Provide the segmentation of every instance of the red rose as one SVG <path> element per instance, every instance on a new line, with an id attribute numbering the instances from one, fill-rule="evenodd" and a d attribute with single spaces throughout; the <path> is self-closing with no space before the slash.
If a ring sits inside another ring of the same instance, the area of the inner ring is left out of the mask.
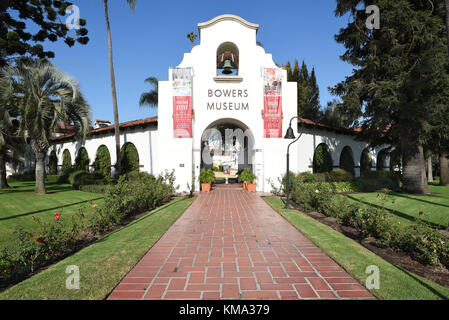
<path id="1" fill-rule="evenodd" d="M 57 213 L 55 213 L 54 216 L 54 218 L 56 221 L 60 219 L 61 214 Z"/>
<path id="2" fill-rule="evenodd" d="M 423 211 L 421 211 L 420 210 L 419 215 L 422 215 L 423 213 Z"/>
<path id="3" fill-rule="evenodd" d="M 41 237 L 40 237 L 36 239 L 37 242 L 42 243 L 43 243 L 44 239 Z"/>

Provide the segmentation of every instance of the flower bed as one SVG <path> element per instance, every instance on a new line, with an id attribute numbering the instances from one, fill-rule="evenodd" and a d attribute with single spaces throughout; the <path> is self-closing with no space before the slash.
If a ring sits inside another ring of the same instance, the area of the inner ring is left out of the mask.
<path id="1" fill-rule="evenodd" d="M 175 191 L 174 182 L 173 172 L 157 177 L 144 173 L 135 173 L 121 176 L 116 185 L 107 188 L 103 205 L 91 204 L 84 206 L 76 215 L 66 216 L 60 212 L 55 212 L 53 221 L 44 223 L 38 218 L 32 218 L 36 223 L 36 228 L 31 232 L 18 228 L 16 232 L 16 239 L 12 244 L 0 250 L 0 286 L 5 286 L 22 280 L 43 266 L 53 263 L 85 246 L 104 234 L 123 224 L 132 215 L 156 208 L 171 198 Z"/>
<path id="2" fill-rule="evenodd" d="M 296 204 L 305 209 L 316 211 L 331 217 L 336 218 L 339 223 L 356 228 L 365 237 L 374 237 L 384 245 L 401 251 L 408 254 L 414 259 L 424 264 L 431 264 L 439 266 L 449 267 L 449 240 L 437 231 L 420 220 L 418 224 L 399 228 L 394 226 L 387 211 L 381 206 L 377 208 L 354 203 L 338 195 L 334 185 L 327 183 L 303 183 L 296 180 L 292 188 L 291 195 Z M 389 191 L 385 191 L 381 196 L 386 196 Z"/>

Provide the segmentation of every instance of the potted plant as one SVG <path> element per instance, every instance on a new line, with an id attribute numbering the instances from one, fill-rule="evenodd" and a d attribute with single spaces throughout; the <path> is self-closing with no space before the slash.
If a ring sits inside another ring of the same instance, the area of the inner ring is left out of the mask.
<path id="1" fill-rule="evenodd" d="M 251 192 L 255 192 L 256 190 L 256 185 L 254 182 L 254 181 L 256 178 L 256 176 L 252 173 L 250 168 L 248 167 L 243 170 L 239 177 L 239 181 L 242 181 L 244 189 L 245 189 Z"/>
<path id="2" fill-rule="evenodd" d="M 200 172 L 199 180 L 201 184 L 201 190 L 204 192 L 209 192 L 211 188 L 211 182 L 212 184 L 215 180 L 215 176 L 214 173 L 212 169 L 207 170 L 203 168 Z"/>

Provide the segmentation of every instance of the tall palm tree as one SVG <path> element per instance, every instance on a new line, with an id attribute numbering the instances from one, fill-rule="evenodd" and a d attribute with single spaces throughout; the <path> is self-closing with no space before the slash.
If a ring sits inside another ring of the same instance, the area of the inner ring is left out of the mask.
<path id="1" fill-rule="evenodd" d="M 108 44 L 109 65 L 111 85 L 112 96 L 114 119 L 115 138 L 116 146 L 116 159 L 117 157 L 116 166 L 116 172 L 120 172 L 120 140 L 119 125 L 118 106 L 116 89 L 114 68 L 113 64 L 112 43 L 111 31 L 110 26 L 108 8 L 108 0 L 102 0 L 104 5 L 105 17 L 107 30 Z M 126 0 L 128 4 L 132 11 L 134 11 L 137 1 L 138 0 Z"/>
<path id="2" fill-rule="evenodd" d="M 193 32 L 191 32 L 187 34 L 187 38 L 191 41 L 192 47 L 193 49 L 194 45 L 194 42 L 197 37 L 197 35 Z"/>
<path id="3" fill-rule="evenodd" d="M 45 158 L 50 145 L 51 134 L 58 123 L 73 124 L 78 137 L 84 141 L 89 129 L 90 119 L 90 109 L 88 105 L 80 91 L 78 82 L 74 79 L 67 76 L 48 61 L 43 59 L 35 60 L 22 58 L 14 65 L 6 68 L 6 78 L 11 82 L 17 103 L 19 126 L 19 134 L 26 138 L 35 154 L 36 165 L 35 172 L 36 179 L 35 194 L 45 194 Z"/>
<path id="4" fill-rule="evenodd" d="M 153 88 L 148 92 L 144 92 L 141 96 L 139 102 L 140 107 L 144 106 L 149 106 L 150 108 L 154 108 L 158 106 L 158 79 L 155 77 L 150 77 L 145 80 L 145 82 L 150 84 Z"/>

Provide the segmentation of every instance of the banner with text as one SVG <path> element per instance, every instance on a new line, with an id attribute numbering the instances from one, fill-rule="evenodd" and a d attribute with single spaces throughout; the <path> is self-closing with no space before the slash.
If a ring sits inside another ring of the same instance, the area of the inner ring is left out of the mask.
<path id="1" fill-rule="evenodd" d="M 192 138 L 192 68 L 176 68 L 172 70 L 173 78 L 173 124 L 174 138 Z"/>
<path id="2" fill-rule="evenodd" d="M 264 81 L 264 108 L 263 112 L 264 124 L 264 138 L 282 138 L 282 69 L 275 69 L 265 68 L 263 73 Z"/>

